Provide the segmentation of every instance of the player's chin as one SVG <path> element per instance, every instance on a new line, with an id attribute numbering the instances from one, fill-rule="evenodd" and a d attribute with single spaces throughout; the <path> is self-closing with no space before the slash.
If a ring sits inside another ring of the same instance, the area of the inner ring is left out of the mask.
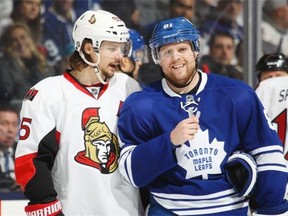
<path id="1" fill-rule="evenodd" d="M 179 78 L 181 77 L 174 77 L 174 79 L 172 79 L 173 81 L 174 86 L 179 88 L 183 88 L 190 84 L 191 82 L 191 78 L 189 77 Z"/>
<path id="2" fill-rule="evenodd" d="M 112 69 L 105 71 L 104 74 L 106 78 L 110 78 L 114 76 L 114 73 L 118 70 L 110 70 Z"/>

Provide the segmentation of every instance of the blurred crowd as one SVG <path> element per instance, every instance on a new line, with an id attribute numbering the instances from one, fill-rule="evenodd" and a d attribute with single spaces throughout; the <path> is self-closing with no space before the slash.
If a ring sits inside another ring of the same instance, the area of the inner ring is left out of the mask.
<path id="1" fill-rule="evenodd" d="M 201 55 L 198 62 L 198 68 L 207 73 L 215 73 L 235 79 L 243 80 L 243 41 L 244 37 L 243 14 L 243 0 L 135 0 L 0 0 L 0 105 L 7 104 L 7 107 L 0 110 L 0 139 L 4 133 L 1 128 L 3 113 L 12 114 L 11 122 L 20 109 L 22 100 L 31 86 L 46 77 L 62 74 L 69 66 L 67 62 L 69 57 L 74 51 L 74 43 L 72 39 L 72 28 L 79 15 L 87 10 L 103 9 L 115 14 L 125 22 L 130 31 L 130 36 L 133 43 L 133 53 L 131 57 L 123 58 L 123 63 L 119 69 L 133 77 L 143 86 L 162 78 L 161 68 L 154 64 L 149 51 L 148 42 L 153 30 L 154 25 L 160 20 L 172 17 L 184 16 L 197 26 L 200 32 L 200 43 Z M 263 3 L 263 20 L 260 27 L 262 32 L 262 54 L 281 53 L 285 59 L 288 54 L 288 4 L 286 0 L 268 0 Z M 2 171 L 5 167 L 4 154 L 0 152 L 0 163 L 2 173 L 10 180 L 16 179 L 11 170 L 9 175 Z M 8 138 L 0 140 L 1 146 L 7 139 L 15 145 L 18 135 L 12 128 Z M 19 189 L 13 183 L 9 182 L 12 191 Z M 15 146 L 9 145 L 9 151 L 13 152 Z M 0 150 L 4 152 L 5 148 L 0 146 Z M 137 49 L 141 49 L 142 53 L 137 53 Z M 10 106 L 16 107 L 16 112 Z M 283 75 L 287 75 L 287 69 Z"/>

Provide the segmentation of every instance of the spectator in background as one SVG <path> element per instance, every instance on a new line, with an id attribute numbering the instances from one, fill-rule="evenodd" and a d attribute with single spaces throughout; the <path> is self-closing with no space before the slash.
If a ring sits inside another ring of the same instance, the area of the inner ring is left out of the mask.
<path id="1" fill-rule="evenodd" d="M 0 192 L 4 192 L 21 191 L 20 186 L 16 183 L 15 178 L 15 171 L 14 173 L 15 168 L 14 164 L 15 154 L 16 145 L 18 137 L 19 121 L 19 114 L 17 110 L 13 107 L 9 105 L 5 105 L 1 104 L 0 107 Z"/>
<path id="2" fill-rule="evenodd" d="M 199 29 L 201 34 L 200 43 L 201 49 L 203 54 L 207 54 L 209 51 L 208 42 L 211 35 L 215 32 L 221 31 L 222 32 L 227 32 L 234 36 L 233 37 L 235 41 L 235 46 L 237 46 L 239 42 L 243 40 L 244 36 L 244 30 L 243 25 L 241 17 L 243 10 L 243 0 L 219 0 L 216 7 L 214 11 L 212 11 L 207 15 L 206 20 L 199 22 Z M 237 62 L 237 58 L 233 59 L 233 64 Z"/>
<path id="3" fill-rule="evenodd" d="M 273 53 L 269 54 L 264 54 L 258 61 L 256 65 L 256 71 L 258 80 L 258 84 L 264 80 L 275 77 L 286 76 L 288 75 L 288 61 L 287 56 L 281 53 Z"/>
<path id="4" fill-rule="evenodd" d="M 130 28 L 134 29 L 138 31 L 139 31 L 140 27 L 139 20 L 139 16 L 140 14 L 138 9 L 137 8 L 134 0 L 102 0 L 101 3 L 101 7 L 102 9 L 110 12 L 116 15 L 120 18 L 125 22 L 127 27 Z"/>
<path id="5" fill-rule="evenodd" d="M 266 0 L 263 6 L 263 22 L 261 23 L 262 37 L 262 44 L 263 54 L 280 52 L 287 56 L 288 54 L 288 0 Z"/>
<path id="6" fill-rule="evenodd" d="M 135 1 L 136 6 L 139 11 L 140 15 L 139 21 L 140 25 L 142 28 L 146 26 L 151 23 L 154 23 L 155 21 L 164 19 L 168 17 L 169 15 L 169 1 L 171 0 L 157 0 L 141 1 L 137 0 L 139 1 Z M 139 32 L 143 35 L 144 35 L 145 32 Z"/>
<path id="7" fill-rule="evenodd" d="M 96 10 L 101 8 L 100 3 L 105 0 L 74 0 L 74 4 L 73 5 L 74 9 L 80 12 L 85 12 L 87 10 Z M 51 5 L 53 0 L 44 0 L 44 10 L 48 9 Z M 60 1 L 62 0 L 58 0 Z"/>
<path id="8" fill-rule="evenodd" d="M 195 22 L 195 16 L 196 0 L 170 0 L 169 8 L 170 14 L 170 18 L 172 18 L 182 16 L 186 18 L 192 22 Z"/>
<path id="9" fill-rule="evenodd" d="M 42 35 L 41 10 L 42 0 L 14 0 L 13 3 L 13 9 L 11 13 L 11 18 L 13 22 L 22 22 L 26 24 L 29 28 L 30 29 L 33 40 L 37 45 L 42 44 Z"/>
<path id="10" fill-rule="evenodd" d="M 106 0 L 74 0 L 74 9 L 75 9 L 81 13 L 82 13 L 88 10 L 96 10 L 101 8 L 101 2 Z"/>
<path id="11" fill-rule="evenodd" d="M 239 68 L 232 64 L 232 61 L 235 56 L 235 42 L 233 36 L 228 32 L 213 32 L 208 43 L 209 49 L 209 54 L 205 55 L 200 58 L 199 67 L 205 72 L 211 73 L 215 73 L 226 76 L 232 78 L 243 80 L 243 74 L 241 69 L 241 72 Z"/>
<path id="12" fill-rule="evenodd" d="M 195 8 L 196 0 L 169 0 L 169 12 L 168 17 L 164 17 L 167 18 L 172 18 L 182 16 L 191 21 L 195 22 Z M 146 25 L 142 31 L 146 44 L 150 38 L 151 38 L 154 26 L 161 20 L 156 20 L 151 23 L 148 23 L 148 25 Z"/>
<path id="13" fill-rule="evenodd" d="M 25 95 L 32 85 L 39 81 L 45 77 L 49 76 L 54 74 L 52 69 L 48 66 L 44 55 L 38 51 L 35 44 L 29 29 L 25 24 L 21 23 L 14 23 L 5 29 L 1 39 L 1 47 L 3 47 L 3 55 L 0 59 L 0 103 L 8 103 L 6 102 L 14 103 L 20 108 L 22 101 Z"/>
<path id="14" fill-rule="evenodd" d="M 54 67 L 54 69 L 57 74 L 63 74 L 62 67 L 62 63 L 61 62 L 63 58 L 63 54 L 67 53 L 67 50 L 70 50 L 71 45 L 73 45 L 72 34 L 72 30 L 74 23 L 79 16 L 80 15 L 80 11 L 75 10 L 73 4 L 75 0 L 53 0 L 50 7 L 46 11 L 44 15 L 43 32 L 43 42 L 48 52 L 48 56 L 47 57 L 49 65 Z"/>
<path id="15" fill-rule="evenodd" d="M 219 0 L 196 0 L 196 5 L 195 14 L 197 18 L 197 22 L 200 23 L 206 20 L 208 15 L 212 12 L 210 11 L 215 11 L 217 6 L 217 1 Z"/>

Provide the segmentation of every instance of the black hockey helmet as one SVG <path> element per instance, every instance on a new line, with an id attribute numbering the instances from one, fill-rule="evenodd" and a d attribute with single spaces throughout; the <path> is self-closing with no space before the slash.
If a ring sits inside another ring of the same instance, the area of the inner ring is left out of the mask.
<path id="1" fill-rule="evenodd" d="M 286 56 L 284 54 L 280 53 L 273 53 L 271 54 L 264 54 L 258 61 L 256 65 L 256 71 L 258 78 L 259 79 L 262 72 L 267 71 L 286 71 L 288 74 L 288 60 Z"/>

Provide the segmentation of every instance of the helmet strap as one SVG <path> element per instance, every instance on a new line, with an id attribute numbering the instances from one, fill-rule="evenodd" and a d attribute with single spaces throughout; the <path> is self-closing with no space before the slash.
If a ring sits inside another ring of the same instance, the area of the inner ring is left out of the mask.
<path id="1" fill-rule="evenodd" d="M 94 72 L 95 70 L 96 75 L 99 80 L 103 85 L 104 85 L 108 83 L 104 81 L 101 75 L 101 71 L 100 71 L 98 66 L 93 66 Z"/>
<path id="2" fill-rule="evenodd" d="M 88 61 L 85 57 L 85 56 L 82 51 L 79 51 L 80 58 L 81 57 L 84 61 L 84 62 L 93 67 L 94 71 L 95 71 L 96 75 L 99 80 L 103 85 L 104 85 L 108 83 L 104 81 L 101 75 L 101 72 L 98 66 L 98 65 L 100 61 L 100 57 L 99 53 L 96 52 L 97 58 L 97 62 L 95 63 Z"/>

